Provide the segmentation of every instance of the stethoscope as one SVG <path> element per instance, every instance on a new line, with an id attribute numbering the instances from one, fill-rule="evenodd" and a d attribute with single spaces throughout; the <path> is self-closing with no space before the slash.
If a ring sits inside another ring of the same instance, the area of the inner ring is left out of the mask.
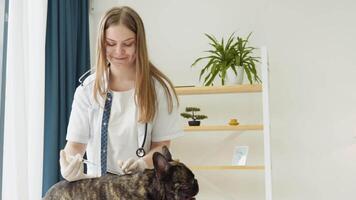
<path id="1" fill-rule="evenodd" d="M 145 126 L 145 132 L 144 139 L 142 143 L 141 147 L 139 147 L 136 151 L 136 155 L 140 158 L 146 155 L 146 153 L 144 149 L 144 147 L 147 135 L 147 129 L 148 125 L 146 121 Z M 85 76 L 86 78 L 86 74 L 87 75 L 92 71 L 90 70 L 89 70 L 83 74 L 79 79 L 79 83 L 80 83 L 82 87 L 84 82 L 83 80 Z M 110 104 L 110 108 L 111 110 L 111 106 Z M 105 114 L 104 112 L 103 115 Z M 104 123 L 103 121 L 102 123 Z M 108 124 L 107 125 L 108 127 Z"/>
<path id="2" fill-rule="evenodd" d="M 143 147 L 144 147 L 145 141 L 146 141 L 147 131 L 147 127 L 148 125 L 146 121 L 145 126 L 145 132 L 144 139 L 142 143 L 141 147 L 139 147 L 136 151 L 136 155 L 140 158 L 146 155 L 146 153 Z"/>

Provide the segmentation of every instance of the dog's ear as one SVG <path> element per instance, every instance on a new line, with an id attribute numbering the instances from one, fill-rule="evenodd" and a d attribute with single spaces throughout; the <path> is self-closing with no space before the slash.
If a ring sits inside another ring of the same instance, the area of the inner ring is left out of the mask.
<path id="1" fill-rule="evenodd" d="M 167 160 L 168 162 L 172 161 L 172 157 L 170 152 L 167 146 L 163 146 L 162 148 L 162 152 L 164 156 Z"/>
<path id="2" fill-rule="evenodd" d="M 169 170 L 171 166 L 168 161 L 161 153 L 157 152 L 156 151 L 153 155 L 153 160 L 154 168 L 156 172 L 156 176 L 157 176 L 159 180 L 164 180 L 169 174 Z"/>

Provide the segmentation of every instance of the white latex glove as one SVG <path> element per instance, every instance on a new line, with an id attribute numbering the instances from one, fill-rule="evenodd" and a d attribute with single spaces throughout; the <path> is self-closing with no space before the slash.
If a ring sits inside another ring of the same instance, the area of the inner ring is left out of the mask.
<path id="1" fill-rule="evenodd" d="M 71 157 L 69 154 L 68 156 L 64 150 L 61 150 L 60 153 L 60 163 L 61 173 L 64 179 L 65 179 L 70 182 L 88 178 L 94 178 L 94 176 L 90 176 L 86 174 L 84 174 L 84 168 L 82 160 L 82 156 L 79 154 L 75 155 L 77 156 Z"/>
<path id="2" fill-rule="evenodd" d="M 119 168 L 121 168 L 124 173 L 126 174 L 130 174 L 139 172 L 143 172 L 147 167 L 147 165 L 145 161 L 141 158 L 137 160 L 133 159 L 135 158 L 130 158 L 125 161 L 119 160 L 117 161 Z"/>

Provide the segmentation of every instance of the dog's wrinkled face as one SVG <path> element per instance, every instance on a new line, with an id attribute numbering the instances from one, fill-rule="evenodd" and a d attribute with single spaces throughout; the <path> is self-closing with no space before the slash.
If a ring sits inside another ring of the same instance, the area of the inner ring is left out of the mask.
<path id="1" fill-rule="evenodd" d="M 193 174 L 191 170 L 181 163 L 176 161 L 173 161 L 170 153 L 167 147 L 163 147 L 163 155 L 159 153 L 155 153 L 153 156 L 153 160 L 157 178 L 162 182 L 165 188 L 166 196 L 167 199 L 176 200 L 195 200 L 194 196 L 196 196 L 199 190 L 198 183 Z"/>
<path id="2" fill-rule="evenodd" d="M 167 186 L 169 186 L 171 191 L 174 191 L 174 198 L 171 199 L 182 200 L 188 200 L 195 199 L 194 196 L 198 194 L 199 189 L 197 180 L 195 179 L 194 175 L 187 167 L 180 163 L 173 163 L 170 170 L 171 170 L 171 174 L 172 180 Z"/>

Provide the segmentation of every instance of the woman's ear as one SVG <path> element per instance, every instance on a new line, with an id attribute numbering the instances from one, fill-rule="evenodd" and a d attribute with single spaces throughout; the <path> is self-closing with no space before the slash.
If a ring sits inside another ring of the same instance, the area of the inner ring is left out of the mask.
<path id="1" fill-rule="evenodd" d="M 157 152 L 156 151 L 153 155 L 153 160 L 154 168 L 156 172 L 156 175 L 159 180 L 163 180 L 168 176 L 169 172 L 169 170 L 171 166 L 167 160 L 161 153 Z"/>

